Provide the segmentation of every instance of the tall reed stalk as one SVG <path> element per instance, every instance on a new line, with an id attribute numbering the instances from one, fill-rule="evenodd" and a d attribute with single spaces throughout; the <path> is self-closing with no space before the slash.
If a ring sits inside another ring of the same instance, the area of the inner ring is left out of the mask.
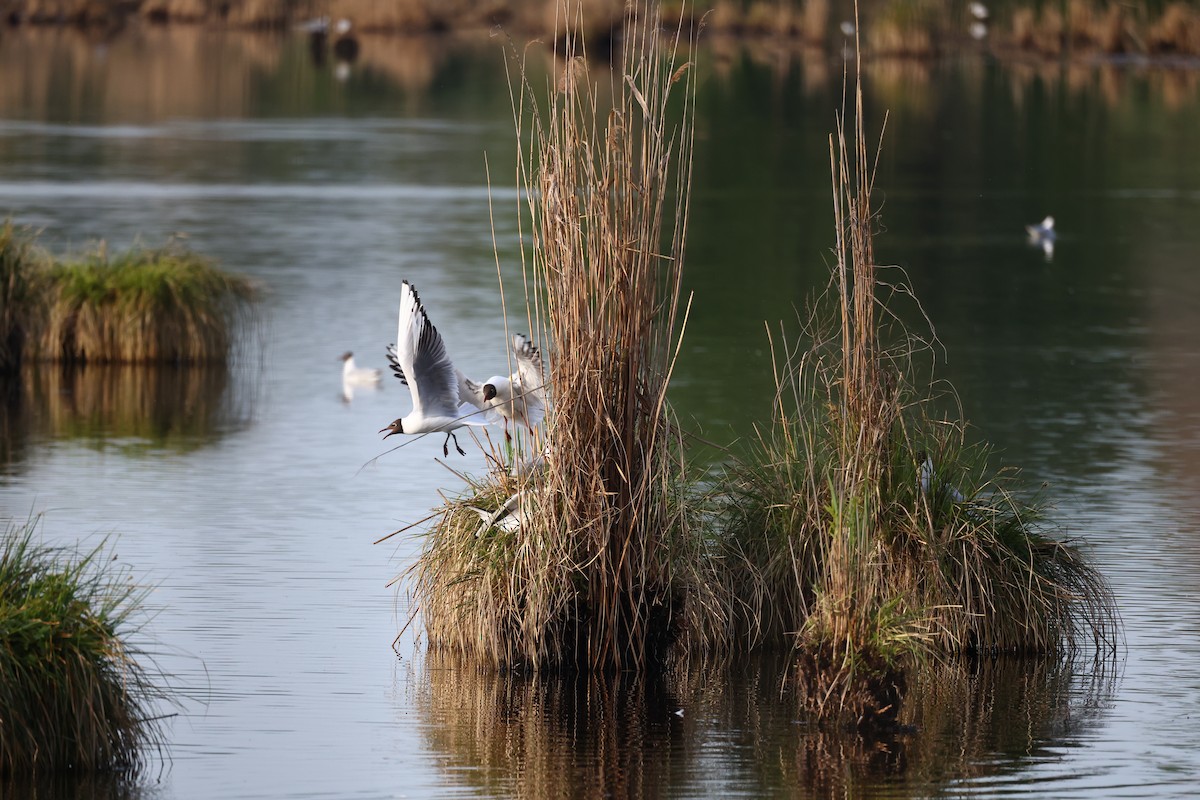
<path id="1" fill-rule="evenodd" d="M 547 102 L 521 76 L 513 101 L 517 128 L 531 137 L 518 174 L 528 193 L 533 242 L 532 262 L 525 267 L 531 326 L 552 346 L 547 383 L 551 400 L 544 467 L 531 476 L 507 475 L 474 486 L 472 504 L 491 492 L 493 502 L 520 492 L 524 525 L 484 558 L 478 520 L 452 507 L 435 528 L 418 571 L 418 591 L 431 642 L 479 652 L 495 662 L 594 669 L 643 666 L 660 658 L 681 633 L 703 628 L 696 618 L 716 610 L 704 595 L 712 584 L 702 576 L 702 547 L 686 513 L 683 448 L 671 423 L 665 395 L 682 328 L 680 294 L 690 177 L 695 94 L 691 71 L 682 64 L 683 34 L 662 34 L 653 7 L 637 8 L 638 24 L 626 31 L 622 60 L 601 92 L 579 35 L 586 28 L 579 3 L 561 4 L 555 57 L 562 73 Z"/>

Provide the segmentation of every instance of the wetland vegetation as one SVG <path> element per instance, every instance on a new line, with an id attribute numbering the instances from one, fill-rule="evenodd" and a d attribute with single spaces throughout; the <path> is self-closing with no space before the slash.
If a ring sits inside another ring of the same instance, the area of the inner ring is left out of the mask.
<path id="1" fill-rule="evenodd" d="M 872 242 L 880 220 L 872 200 L 875 148 L 866 138 L 861 84 L 849 94 L 830 143 L 836 240 L 829 291 L 815 300 L 801 333 L 776 339 L 774 412 L 747 455 L 737 457 L 701 491 L 685 457 L 686 443 L 666 401 L 666 388 L 683 335 L 680 290 L 690 173 L 693 90 L 675 38 L 647 34 L 627 42 L 622 77 L 611 86 L 612 109 L 595 99 L 585 60 L 568 49 L 545 112 L 523 77 L 514 99 L 519 131 L 530 117 L 535 150 L 522 161 L 534 247 L 526 289 L 531 327 L 553 344 L 548 379 L 551 406 L 543 442 L 510 460 L 493 453 L 494 470 L 441 510 L 414 571 L 417 597 L 431 644 L 480 658 L 491 666 L 542 669 L 660 668 L 672 651 L 713 655 L 784 646 L 796 656 L 795 684 L 804 707 L 819 718 L 895 721 L 909 669 L 966 655 L 1028 654 L 1068 657 L 1079 648 L 1108 658 L 1119 636 L 1113 597 L 1105 582 L 1075 546 L 1059 539 L 986 447 L 969 445 L 964 419 L 937 411 L 928 339 L 909 332 L 895 304 L 913 296 L 902 275 L 881 277 Z"/>
<path id="2" fill-rule="evenodd" d="M 12 369 L 25 359 L 77 363 L 159 363 L 176 364 L 226 362 L 240 333 L 254 324 L 250 306 L 257 289 L 248 279 L 221 271 L 211 260 L 174 243 L 154 250 L 137 246 L 111 256 L 103 243 L 81 257 L 55 258 L 37 248 L 32 231 L 17 229 L 10 221 L 0 228 L 0 358 L 0 369 Z"/>
<path id="3" fill-rule="evenodd" d="M 132 638 L 137 635 L 145 597 L 126 572 L 112 565 L 108 548 L 102 545 L 83 554 L 39 543 L 37 517 L 23 524 L 5 523 L 0 548 L 0 717 L 0 775 L 67 770 L 83 773 L 95 771 L 135 772 L 145 764 L 149 750 L 164 745 L 156 703 L 166 698 L 165 682 Z"/>

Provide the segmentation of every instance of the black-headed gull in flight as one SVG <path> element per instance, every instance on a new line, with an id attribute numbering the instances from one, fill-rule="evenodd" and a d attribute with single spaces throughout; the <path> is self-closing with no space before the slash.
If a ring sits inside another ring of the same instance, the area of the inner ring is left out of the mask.
<path id="1" fill-rule="evenodd" d="M 352 351 L 347 351 L 339 359 L 344 363 L 342 378 L 344 386 L 374 386 L 380 384 L 382 377 L 382 369 L 356 367 Z"/>
<path id="2" fill-rule="evenodd" d="M 512 337 L 511 346 L 517 370 L 508 377 L 494 375 L 483 384 L 484 407 L 493 422 L 503 420 L 506 438 L 511 439 L 508 429 L 508 422 L 524 425 L 531 430 L 544 418 L 546 399 L 544 389 L 543 366 L 540 350 L 525 336 L 517 334 Z"/>
<path id="3" fill-rule="evenodd" d="M 413 407 L 409 414 L 394 421 L 380 432 L 387 432 L 384 439 L 396 433 L 415 434 L 445 431 L 444 454 L 448 456 L 449 442 L 452 437 L 461 456 L 466 454 L 459 445 L 453 431 L 466 425 L 486 425 L 486 421 L 480 417 L 484 401 L 481 387 L 464 376 L 451 362 L 440 334 L 430 321 L 414 287 L 406 279 L 402 285 L 396 345 L 388 349 L 388 359 L 398 378 L 411 390 Z"/>

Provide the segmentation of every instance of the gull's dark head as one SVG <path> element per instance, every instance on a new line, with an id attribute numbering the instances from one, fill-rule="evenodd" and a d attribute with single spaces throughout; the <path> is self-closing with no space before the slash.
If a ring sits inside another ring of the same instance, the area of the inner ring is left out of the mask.
<path id="1" fill-rule="evenodd" d="M 400 433 L 404 433 L 402 425 L 402 419 L 398 418 L 385 428 L 378 431 L 381 433 L 387 432 L 383 439 L 385 439 L 394 434 Z"/>
<path id="2" fill-rule="evenodd" d="M 345 351 L 338 359 L 343 362 L 347 361 L 352 358 L 352 351 Z"/>
<path id="3" fill-rule="evenodd" d="M 497 393 L 495 385 L 491 383 L 486 383 L 483 387 L 483 397 L 485 402 L 490 400 L 496 397 Z"/>

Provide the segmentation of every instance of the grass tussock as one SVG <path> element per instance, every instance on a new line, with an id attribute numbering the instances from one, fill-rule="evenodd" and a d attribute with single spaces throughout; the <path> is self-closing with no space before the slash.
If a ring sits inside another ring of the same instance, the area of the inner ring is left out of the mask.
<path id="1" fill-rule="evenodd" d="M 430 642 L 474 653 L 497 664 L 594 668 L 647 665 L 684 634 L 721 628 L 700 622 L 716 608 L 707 602 L 700 542 L 681 497 L 687 484 L 679 434 L 671 424 L 665 393 L 681 331 L 680 286 L 691 161 L 694 87 L 689 66 L 680 62 L 684 41 L 649 24 L 626 33 L 620 78 L 600 93 L 592 83 L 585 46 L 568 36 L 560 37 L 563 74 L 546 101 L 526 84 L 514 99 L 516 125 L 532 137 L 521 164 L 521 182 L 529 188 L 534 260 L 527 266 L 530 324 L 553 349 L 546 380 L 551 402 L 545 433 L 545 460 L 537 469 L 499 472 L 468 490 L 470 500 L 447 506 L 417 567 L 418 594 Z M 464 505 L 487 509 L 515 496 L 524 522 L 508 537 L 479 533 L 479 516 Z M 561 7 L 561 29 L 579 30 L 576 5 Z M 636 18 L 653 19 L 642 7 Z"/>
<path id="2" fill-rule="evenodd" d="M 7 223 L 0 230 L 0 355 L 0 369 L 14 369 L 23 359 L 83 363 L 207 363 L 228 361 L 240 331 L 253 323 L 250 305 L 257 293 L 250 279 L 223 272 L 205 257 L 174 244 L 155 249 L 136 247 L 111 257 L 103 244 L 92 253 L 75 259 L 54 260 L 35 247 L 33 234 Z"/>
<path id="3" fill-rule="evenodd" d="M 0 230 L 0 372 L 14 369 L 19 365 L 35 299 L 33 277 L 47 259 L 35 244 L 35 236 L 29 229 L 16 227 L 11 220 L 6 220 Z"/>
<path id="4" fill-rule="evenodd" d="M 1038 504 L 1018 498 L 1011 474 L 995 471 L 987 448 L 967 446 L 964 423 L 940 416 L 930 390 L 916 378 L 923 341 L 911 335 L 896 315 L 895 301 L 909 292 L 900 284 L 879 281 L 873 249 L 872 168 L 863 131 L 861 85 L 855 95 L 853 132 L 840 122 L 831 146 L 837 238 L 832 289 L 808 319 L 804 345 L 776 347 L 777 392 L 772 423 L 760 429 L 752 455 L 729 469 L 724 512 L 726 601 L 740 612 L 734 624 L 751 645 L 789 638 L 799 651 L 799 685 L 807 706 L 819 716 L 894 717 L 904 684 L 903 670 L 916 661 L 956 653 L 1062 653 L 1083 645 L 1106 651 L 1114 642 L 1117 628 L 1112 593 L 1079 551 L 1043 530 Z"/>
<path id="5" fill-rule="evenodd" d="M 80 362 L 125 362 L 197 363 L 227 360 L 239 325 L 245 322 L 246 303 L 255 296 L 250 280 L 222 272 L 210 260 L 182 248 L 170 246 L 157 249 L 134 249 L 111 257 L 103 246 L 88 257 L 56 264 L 46 275 L 45 316 L 41 332 L 32 343 L 34 358 Z"/>
<path id="6" fill-rule="evenodd" d="M 664 395 L 681 334 L 680 281 L 690 164 L 693 91 L 675 50 L 657 51 L 660 39 L 632 36 L 605 109 L 592 93 L 586 58 L 569 53 L 547 110 L 538 107 L 527 87 L 514 102 L 519 130 L 531 116 L 531 152 L 521 174 L 530 202 L 534 256 L 526 277 L 530 329 L 554 345 L 547 380 L 551 413 L 535 454 L 491 454 L 497 468 L 440 509 L 413 574 L 430 644 L 502 666 L 647 667 L 681 641 L 709 653 L 783 644 L 795 647 L 798 692 L 815 716 L 894 722 L 912 664 L 961 654 L 1067 654 L 1086 647 L 1107 652 L 1118 634 L 1111 591 L 1078 550 L 1044 526 L 1037 501 L 1023 499 L 1014 473 L 996 469 L 989 449 L 968 444 L 965 422 L 941 411 L 945 398 L 934 395 L 929 341 L 911 333 L 896 306 L 912 294 L 901 279 L 881 280 L 874 253 L 873 169 L 863 126 L 861 82 L 853 97 L 853 129 L 841 114 L 830 151 L 837 239 L 830 289 L 813 307 L 800 342 L 773 341 L 777 385 L 771 422 L 760 428 L 750 456 L 733 462 L 711 488 L 716 513 L 699 500 Z M 671 128 L 663 111 L 680 81 L 683 124 Z"/>
<path id="7" fill-rule="evenodd" d="M 61 770 L 134 772 L 143 765 L 147 747 L 161 747 L 162 740 L 153 705 L 165 695 L 159 681 L 138 659 L 142 654 L 127 640 L 143 597 L 123 572 L 114 572 L 102 547 L 82 555 L 47 547 L 35 541 L 36 519 L 22 525 L 7 525 L 0 553 L 0 775 Z"/>

